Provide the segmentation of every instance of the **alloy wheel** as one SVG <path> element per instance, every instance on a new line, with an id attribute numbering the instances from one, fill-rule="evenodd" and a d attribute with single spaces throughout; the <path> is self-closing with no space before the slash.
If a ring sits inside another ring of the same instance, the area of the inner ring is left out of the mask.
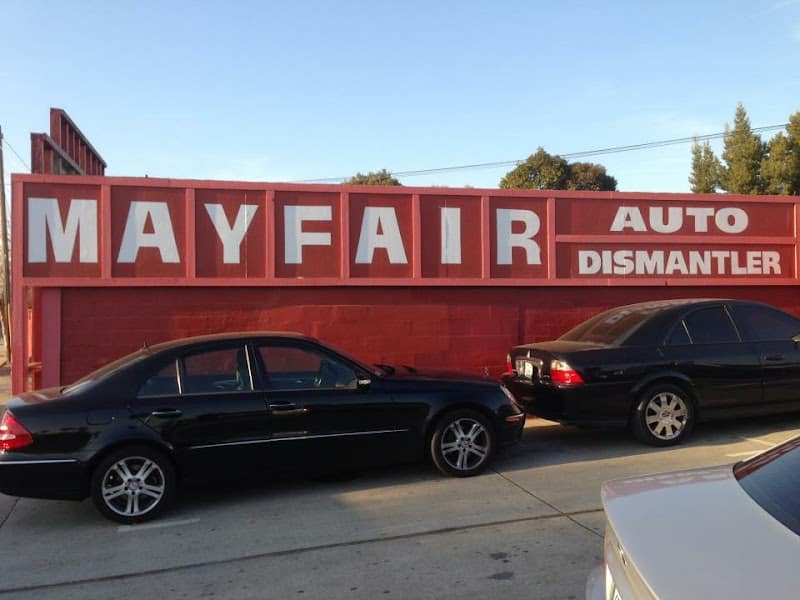
<path id="1" fill-rule="evenodd" d="M 470 418 L 461 418 L 455 420 L 448 425 L 441 436 L 441 455 L 450 467 L 459 471 L 467 471 L 476 468 L 487 459 L 491 445 L 490 437 L 485 427 L 479 422 Z"/>
<path id="2" fill-rule="evenodd" d="M 102 499 L 106 506 L 115 513 L 124 517 L 139 517 L 145 515 L 156 507 L 163 498 L 166 488 L 166 479 L 163 471 L 157 463 L 149 458 L 138 456 L 129 456 L 119 460 L 111 465 L 103 476 L 101 486 Z"/>
<path id="3" fill-rule="evenodd" d="M 677 394 L 670 392 L 662 392 L 654 395 L 647 403 L 644 417 L 646 425 L 651 435 L 660 440 L 669 441 L 679 437 L 686 426 L 689 413 L 685 400 Z"/>

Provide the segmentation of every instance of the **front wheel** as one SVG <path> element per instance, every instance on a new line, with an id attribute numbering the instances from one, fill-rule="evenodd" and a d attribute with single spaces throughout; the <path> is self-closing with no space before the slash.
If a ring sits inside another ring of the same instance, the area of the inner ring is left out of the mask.
<path id="1" fill-rule="evenodd" d="M 91 492 L 95 505 L 102 514 L 112 520 L 125 524 L 137 523 L 153 519 L 167 507 L 173 497 L 176 484 L 175 472 L 171 462 L 163 453 L 146 446 L 129 446 L 116 451 L 109 455 L 100 462 L 94 471 L 91 483 Z"/>
<path id="2" fill-rule="evenodd" d="M 443 474 L 458 477 L 466 477 L 478 474 L 485 469 L 493 453 L 495 445 L 495 438 L 492 426 L 484 416 L 474 410 L 460 410 L 445 415 L 438 423 L 431 439 L 431 454 L 434 464 Z"/>
<path id="3" fill-rule="evenodd" d="M 649 388 L 640 396 L 640 400 L 632 416 L 631 426 L 634 434 L 642 442 L 656 446 L 666 446 L 678 444 L 689 434 L 694 424 L 694 405 L 686 392 L 678 386 L 667 384 L 659 384 Z"/>

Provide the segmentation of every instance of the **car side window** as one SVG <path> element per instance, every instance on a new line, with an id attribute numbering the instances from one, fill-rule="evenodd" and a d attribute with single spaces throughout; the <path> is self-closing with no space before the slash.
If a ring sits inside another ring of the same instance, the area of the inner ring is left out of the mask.
<path id="1" fill-rule="evenodd" d="M 749 341 L 789 341 L 794 336 L 800 333 L 800 320 L 786 313 L 764 306 L 740 305 L 735 307 L 735 314 L 737 321 L 741 324 L 745 338 Z"/>
<path id="2" fill-rule="evenodd" d="M 688 345 L 692 343 L 692 341 L 689 335 L 684 321 L 682 319 L 675 327 L 667 340 L 666 345 L 672 346 L 683 345 Z"/>
<path id="3" fill-rule="evenodd" d="M 241 346 L 200 352 L 184 356 L 182 360 L 182 394 L 218 393 L 226 391 L 248 391 L 253 389 L 245 347 Z"/>
<path id="4" fill-rule="evenodd" d="M 305 348 L 277 344 L 275 345 L 263 345 L 258 348 L 264 367 L 269 388 L 278 390 L 332 388 L 355 389 L 357 379 L 355 371 L 341 362 L 323 353 Z"/>
<path id="5" fill-rule="evenodd" d="M 739 336 L 732 321 L 723 307 L 717 306 L 696 311 L 685 317 L 684 322 L 688 332 L 694 344 L 706 344 L 736 342 L 740 341 Z"/>
<path id="6" fill-rule="evenodd" d="M 139 397 L 166 396 L 177 395 L 179 391 L 176 366 L 176 362 L 173 360 L 156 373 L 147 378 L 143 385 L 140 388 L 137 395 Z"/>

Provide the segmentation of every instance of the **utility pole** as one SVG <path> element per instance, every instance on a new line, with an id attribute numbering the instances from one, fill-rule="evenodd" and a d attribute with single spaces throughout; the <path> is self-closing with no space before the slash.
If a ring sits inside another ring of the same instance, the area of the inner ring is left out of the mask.
<path id="1" fill-rule="evenodd" d="M 2 230 L 0 234 L 0 292 L 2 296 L 0 300 L 0 324 L 2 328 L 3 341 L 5 348 L 6 362 L 11 363 L 10 324 L 10 278 L 8 248 L 8 227 L 6 206 L 2 127 L 0 126 L 0 226 Z"/>

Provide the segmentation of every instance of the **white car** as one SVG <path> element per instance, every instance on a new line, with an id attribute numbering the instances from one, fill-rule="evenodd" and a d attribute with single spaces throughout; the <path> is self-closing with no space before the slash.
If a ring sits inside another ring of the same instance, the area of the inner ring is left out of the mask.
<path id="1" fill-rule="evenodd" d="M 602 498 L 607 520 L 604 548 L 604 564 L 594 569 L 587 580 L 586 600 L 705 599 L 719 598 L 724 600 L 767 598 L 772 600 L 800 598 L 800 436 L 748 460 L 732 465 L 615 480 L 602 485 Z"/>

